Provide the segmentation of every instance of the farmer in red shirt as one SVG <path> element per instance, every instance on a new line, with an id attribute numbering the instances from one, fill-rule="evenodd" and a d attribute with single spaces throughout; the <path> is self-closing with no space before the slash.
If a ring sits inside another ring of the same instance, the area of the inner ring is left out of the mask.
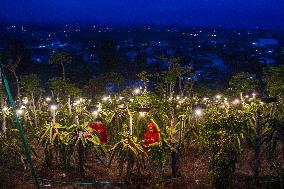
<path id="1" fill-rule="evenodd" d="M 160 140 L 160 136 L 157 129 L 156 125 L 154 123 L 150 123 L 149 125 L 148 123 L 147 130 L 147 131 L 144 136 L 144 145 L 147 146 L 154 143 L 159 141 Z"/>
<path id="2" fill-rule="evenodd" d="M 102 118 L 98 117 L 97 119 L 96 117 L 95 123 L 90 125 L 89 127 L 93 129 L 94 130 L 99 133 L 99 137 L 101 142 L 106 144 L 108 141 L 107 137 L 106 128 L 104 124 L 101 122 L 103 122 Z"/>

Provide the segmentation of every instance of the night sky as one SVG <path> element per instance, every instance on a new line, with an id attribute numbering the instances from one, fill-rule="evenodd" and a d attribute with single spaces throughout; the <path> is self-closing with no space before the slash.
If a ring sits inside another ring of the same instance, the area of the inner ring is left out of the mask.
<path id="1" fill-rule="evenodd" d="M 284 0 L 0 0 L 0 19 L 5 22 L 41 22 L 50 23 L 54 22 L 61 23 L 67 23 L 72 22 L 94 24 L 149 25 L 153 24 L 168 25 L 201 26 L 238 27 L 246 27 L 253 28 L 257 27 L 264 28 L 284 28 Z"/>

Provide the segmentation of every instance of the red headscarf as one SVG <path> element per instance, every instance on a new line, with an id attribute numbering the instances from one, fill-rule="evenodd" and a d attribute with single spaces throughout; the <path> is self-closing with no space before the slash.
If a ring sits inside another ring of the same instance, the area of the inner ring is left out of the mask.
<path id="1" fill-rule="evenodd" d="M 144 136 L 144 142 L 145 146 L 149 146 L 147 145 L 152 144 L 159 141 L 160 137 L 155 124 L 154 123 L 150 123 L 149 125 L 148 123 L 147 130 L 147 131 Z M 152 132 L 149 131 L 152 130 Z"/>

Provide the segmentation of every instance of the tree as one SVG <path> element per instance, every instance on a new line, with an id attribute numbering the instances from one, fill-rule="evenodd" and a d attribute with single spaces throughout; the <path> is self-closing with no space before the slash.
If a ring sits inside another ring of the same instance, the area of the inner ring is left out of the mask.
<path id="1" fill-rule="evenodd" d="M 52 91 L 54 96 L 62 100 L 66 99 L 69 95 L 77 97 L 81 95 L 81 90 L 73 84 L 68 81 L 69 80 L 64 80 L 61 78 L 51 78 L 48 83 L 50 88 Z"/>
<path id="2" fill-rule="evenodd" d="M 277 98 L 282 99 L 284 96 L 284 67 L 282 64 L 281 66 L 275 67 L 269 67 L 264 69 L 264 73 L 265 77 L 264 80 L 266 87 L 268 90 L 270 95 L 274 97 L 279 97 Z"/>
<path id="3" fill-rule="evenodd" d="M 231 85 L 231 89 L 230 91 L 234 93 L 232 94 L 239 94 L 242 102 L 244 101 L 243 98 L 243 93 L 245 93 L 251 91 L 256 90 L 259 84 L 259 81 L 257 80 L 255 75 L 247 73 L 248 72 L 241 72 L 232 77 L 230 81 L 229 82 L 230 87 Z"/>
<path id="4" fill-rule="evenodd" d="M 48 62 L 50 64 L 59 64 L 61 66 L 62 70 L 62 76 L 63 80 L 66 80 L 65 68 L 64 64 L 67 63 L 71 64 L 70 63 L 72 62 L 72 58 L 68 53 L 64 52 L 58 52 L 54 54 L 53 54 Z"/>
<path id="5" fill-rule="evenodd" d="M 67 66 L 66 67 L 67 74 L 66 74 L 68 79 L 70 79 L 70 81 L 80 85 L 80 84 L 84 84 L 92 77 L 95 66 L 92 62 L 85 61 L 83 57 L 81 56 L 75 56 L 72 61 L 72 63 Z"/>
<path id="6" fill-rule="evenodd" d="M 44 90 L 40 88 L 40 82 L 41 82 L 39 78 L 38 78 L 36 74 L 32 74 L 30 75 L 23 76 L 22 75 L 20 84 L 21 82 L 22 91 L 23 95 L 29 97 L 27 98 L 32 98 L 39 97 L 43 91 Z"/>

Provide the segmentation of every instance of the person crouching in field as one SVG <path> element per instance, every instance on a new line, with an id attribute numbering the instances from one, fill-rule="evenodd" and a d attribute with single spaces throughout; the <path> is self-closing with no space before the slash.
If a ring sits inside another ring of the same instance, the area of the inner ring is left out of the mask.
<path id="1" fill-rule="evenodd" d="M 157 129 L 156 125 L 154 123 L 150 123 L 149 125 L 148 123 L 147 130 L 147 131 L 144 136 L 144 144 L 146 147 L 150 145 L 151 144 L 156 143 L 154 142 L 159 142 L 160 138 L 160 136 Z"/>
<path id="2" fill-rule="evenodd" d="M 95 119 L 95 123 L 88 126 L 91 128 L 99 134 L 100 141 L 105 144 L 109 143 L 108 142 L 107 134 L 106 131 L 106 127 L 103 123 L 103 122 L 102 118 L 99 117 Z"/>

